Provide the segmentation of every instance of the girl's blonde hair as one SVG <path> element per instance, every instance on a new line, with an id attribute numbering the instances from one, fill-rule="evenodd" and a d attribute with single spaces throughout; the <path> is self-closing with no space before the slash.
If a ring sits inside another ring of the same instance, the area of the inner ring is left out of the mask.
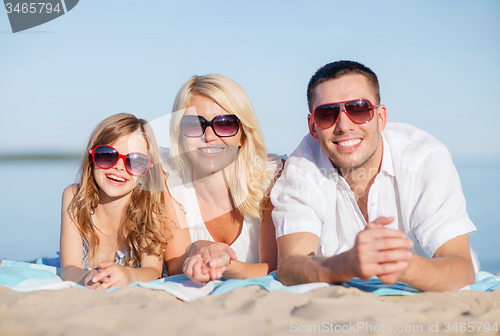
<path id="1" fill-rule="evenodd" d="M 146 174 L 137 179 L 137 187 L 132 192 L 130 200 L 122 215 L 122 221 L 118 235 L 118 241 L 123 241 L 126 248 L 126 257 L 124 265 L 135 267 L 139 266 L 142 253 L 162 255 L 167 241 L 163 233 L 166 232 L 164 226 L 165 215 L 163 189 L 164 189 L 163 172 L 160 164 L 158 147 L 152 130 L 145 120 L 139 119 L 131 114 L 121 113 L 109 117 L 102 121 L 94 130 L 89 140 L 82 163 L 79 177 L 78 190 L 68 208 L 68 212 L 88 249 L 84 262 L 91 267 L 95 267 L 97 262 L 99 239 L 94 225 L 92 216 L 99 203 L 99 192 L 94 175 L 94 165 L 90 151 L 98 145 L 111 145 L 121 137 L 140 131 L 146 142 L 148 149 L 148 155 L 153 165 Z"/>
<path id="2" fill-rule="evenodd" d="M 171 162 L 174 168 L 184 176 L 192 173 L 192 164 L 182 147 L 182 134 L 180 128 L 180 123 L 185 111 L 196 96 L 203 96 L 212 100 L 229 113 L 237 116 L 240 121 L 242 136 L 242 144 L 232 168 L 231 178 L 228 182 L 235 206 L 243 216 L 248 216 L 260 218 L 267 199 L 266 175 L 265 168 L 267 160 L 267 153 L 259 124 L 251 103 L 244 90 L 234 81 L 224 76 L 216 74 L 211 74 L 203 76 L 193 76 L 183 85 L 176 97 L 173 108 L 173 113 L 170 124 L 171 144 Z"/>

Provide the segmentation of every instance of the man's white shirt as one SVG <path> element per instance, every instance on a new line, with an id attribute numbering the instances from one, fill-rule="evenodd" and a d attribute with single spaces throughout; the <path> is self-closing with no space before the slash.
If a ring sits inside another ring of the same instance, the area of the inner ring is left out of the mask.
<path id="1" fill-rule="evenodd" d="M 369 223 L 381 216 L 394 217 L 394 222 L 386 227 L 404 231 L 415 243 L 414 252 L 422 256 L 431 258 L 439 247 L 450 239 L 476 230 L 466 211 L 466 204 L 458 174 L 446 147 L 431 135 L 410 125 L 399 123 L 388 123 L 382 134 L 383 142 L 383 156 L 380 170 L 369 190 L 367 208 Z M 310 232 L 321 238 L 317 255 L 327 257 L 339 254 L 352 248 L 357 234 L 365 228 L 367 224 L 355 200 L 354 194 L 347 182 L 337 171 L 321 148 L 319 143 L 308 134 L 287 160 L 282 175 L 277 181 L 271 193 L 271 198 L 274 208 L 272 215 L 276 230 L 276 237 L 298 232 Z M 477 272 L 478 263 L 476 259 L 474 263 Z"/>

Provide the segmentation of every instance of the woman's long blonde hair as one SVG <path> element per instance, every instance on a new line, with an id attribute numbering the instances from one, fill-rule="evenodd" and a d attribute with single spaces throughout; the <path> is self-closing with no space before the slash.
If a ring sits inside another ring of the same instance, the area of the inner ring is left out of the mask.
<path id="1" fill-rule="evenodd" d="M 126 257 L 124 265 L 137 267 L 140 263 L 142 253 L 162 255 L 166 245 L 164 222 L 165 218 L 164 199 L 163 193 L 164 183 L 157 144 L 152 130 L 145 120 L 139 119 L 131 114 L 121 113 L 109 117 L 102 121 L 94 130 L 89 140 L 82 163 L 79 177 L 78 190 L 68 208 L 68 212 L 87 247 L 87 255 L 84 261 L 89 267 L 95 267 L 97 262 L 99 239 L 93 221 L 92 216 L 100 201 L 98 187 L 94 175 L 94 164 L 90 152 L 94 148 L 99 145 L 111 145 L 121 137 L 140 131 L 146 142 L 148 149 L 148 155 L 153 165 L 146 174 L 137 179 L 137 186 L 132 192 L 130 200 L 122 215 L 122 221 L 118 235 L 118 241 L 123 241 L 126 248 Z"/>
<path id="2" fill-rule="evenodd" d="M 203 76 L 193 76 L 184 84 L 177 95 L 173 108 L 173 113 L 170 124 L 171 144 L 171 161 L 175 169 L 185 176 L 192 173 L 192 164 L 182 148 L 182 134 L 180 128 L 180 123 L 185 111 L 196 96 L 203 96 L 212 100 L 229 113 L 237 116 L 240 121 L 242 136 L 242 144 L 232 168 L 231 178 L 228 182 L 235 205 L 243 216 L 261 217 L 264 206 L 267 202 L 266 185 L 267 178 L 265 169 L 267 158 L 267 153 L 259 124 L 251 103 L 244 90 L 234 81 L 224 76 L 216 74 L 210 74 Z"/>

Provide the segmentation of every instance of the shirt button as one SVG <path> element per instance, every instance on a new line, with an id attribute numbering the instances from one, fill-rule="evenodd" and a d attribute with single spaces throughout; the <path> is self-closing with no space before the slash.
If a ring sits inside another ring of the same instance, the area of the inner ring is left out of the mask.
<path id="1" fill-rule="evenodd" d="M 378 204 L 376 202 L 372 202 L 371 205 L 373 207 L 374 207 Z"/>

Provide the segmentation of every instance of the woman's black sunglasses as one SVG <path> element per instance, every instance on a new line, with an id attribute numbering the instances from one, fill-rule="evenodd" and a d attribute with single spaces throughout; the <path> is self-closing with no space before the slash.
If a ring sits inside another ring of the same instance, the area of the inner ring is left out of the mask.
<path id="1" fill-rule="evenodd" d="M 181 130 L 183 135 L 187 137 L 199 137 L 203 135 L 207 127 L 210 126 L 217 137 L 232 137 L 238 133 L 240 121 L 235 115 L 219 115 L 215 117 L 210 121 L 207 121 L 204 117 L 196 115 L 186 115 L 182 117 L 181 124 Z"/>

